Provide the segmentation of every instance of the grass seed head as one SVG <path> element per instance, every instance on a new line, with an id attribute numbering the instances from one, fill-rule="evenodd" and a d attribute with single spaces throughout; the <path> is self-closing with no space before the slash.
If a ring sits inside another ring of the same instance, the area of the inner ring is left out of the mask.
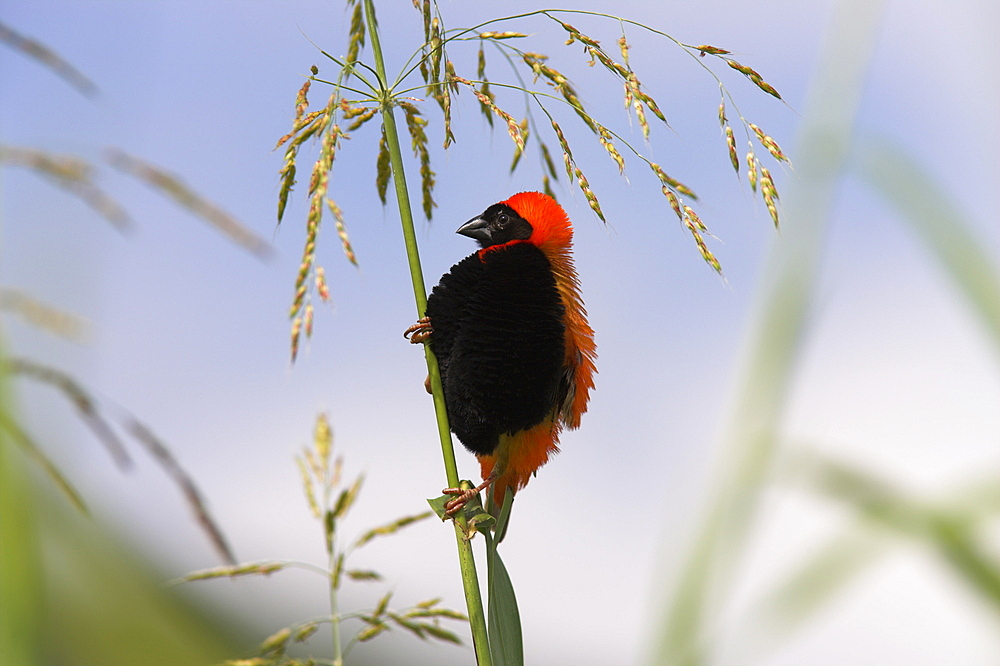
<path id="1" fill-rule="evenodd" d="M 332 449 L 333 438 L 332 429 L 330 425 L 328 416 L 324 413 L 320 413 L 317 417 L 313 432 L 314 448 L 315 452 L 325 468 L 328 463 Z"/>
<path id="2" fill-rule="evenodd" d="M 776 204 L 779 197 L 769 170 L 766 167 L 760 166 L 760 183 L 762 196 L 769 213 L 776 229 L 779 227 L 779 216 Z"/>
<path id="3" fill-rule="evenodd" d="M 349 31 L 349 42 L 348 51 L 346 57 L 346 63 L 351 64 L 356 62 L 366 39 L 366 30 L 364 22 L 363 7 L 363 3 L 359 2 L 355 5 L 352 15 Z"/>
<path id="4" fill-rule="evenodd" d="M 726 140 L 732 165 L 737 174 L 739 171 L 739 161 L 737 153 L 736 143 L 733 130 L 729 125 L 725 125 L 725 130 Z"/>
<path id="5" fill-rule="evenodd" d="M 630 47 L 628 43 L 624 34 L 618 39 L 618 43 L 623 62 L 627 67 L 629 63 L 629 51 Z"/>
<path id="6" fill-rule="evenodd" d="M 731 52 L 726 50 L 708 45 L 700 45 L 693 47 L 697 50 L 700 51 L 702 55 L 708 54 L 709 55 L 721 55 L 728 54 Z"/>
<path id="7" fill-rule="evenodd" d="M 390 158 L 386 142 L 385 132 L 383 127 L 382 135 L 380 139 L 376 162 L 376 185 L 379 198 L 384 206 L 387 202 L 387 189 L 391 174 Z"/>
<path id="8" fill-rule="evenodd" d="M 602 222 L 606 222 L 598 200 L 595 194 L 589 186 L 589 182 L 583 173 L 578 167 L 574 167 L 574 174 L 578 182 L 580 188 L 592 209 Z"/>
<path id="9" fill-rule="evenodd" d="M 499 32 L 495 31 L 487 31 L 479 34 L 480 39 L 502 40 L 507 39 L 527 37 L 527 34 L 518 32 L 508 31 Z"/>
<path id="10" fill-rule="evenodd" d="M 706 228 L 696 216 L 686 215 L 683 221 L 693 238 L 704 261 L 710 265 L 718 274 L 722 275 L 721 264 L 707 246 L 701 233 Z M 691 211 L 689 207 L 685 206 L 685 212 Z"/>
<path id="11" fill-rule="evenodd" d="M 563 158 L 565 170 L 570 181 L 575 178 L 574 168 L 575 168 L 571 150 L 569 145 L 560 127 L 556 121 L 550 120 L 551 124 L 559 142 L 563 152 Z"/>
<path id="12" fill-rule="evenodd" d="M 771 95 L 780 100 L 782 99 L 781 95 L 778 92 L 772 85 L 763 80 L 759 78 L 752 78 L 751 80 L 763 91 Z"/>
<path id="13" fill-rule="evenodd" d="M 439 89 L 439 101 L 443 114 L 445 139 L 442 147 L 446 149 L 455 141 L 455 137 L 452 131 L 451 118 L 451 92 L 457 92 L 457 85 L 454 81 L 455 71 L 452 63 L 449 59 L 446 63 L 446 74 L 448 78 L 449 84 Z"/>
<path id="14" fill-rule="evenodd" d="M 315 287 L 322 301 L 327 302 L 330 300 L 329 288 L 325 276 L 325 269 L 321 266 L 317 266 L 315 270 Z"/>
<path id="15" fill-rule="evenodd" d="M 748 126 L 755 134 L 760 142 L 776 160 L 787 162 L 788 160 L 775 140 L 760 129 L 756 124 L 750 123 Z"/>
<path id="16" fill-rule="evenodd" d="M 756 193 L 758 181 L 758 170 L 757 166 L 758 162 L 752 150 L 747 153 L 746 160 L 748 167 L 748 180 L 753 191 Z"/>
<path id="17" fill-rule="evenodd" d="M 434 82 L 438 81 L 440 77 L 442 54 L 442 44 L 439 17 L 433 17 L 431 21 L 430 38 L 429 47 L 430 45 L 430 82 Z"/>
<path id="18" fill-rule="evenodd" d="M 599 131 L 599 138 L 602 145 L 618 166 L 620 175 L 624 173 L 625 165 L 623 158 L 612 142 L 612 136 L 608 130 L 603 125 L 598 125 Z"/>
<path id="19" fill-rule="evenodd" d="M 318 520 L 321 516 L 321 512 L 316 497 L 315 491 L 310 473 L 309 468 L 303 458 L 297 456 L 295 459 L 299 469 L 304 491 L 306 495 L 307 502 L 311 513 Z"/>
<path id="20" fill-rule="evenodd" d="M 299 342 L 302 326 L 302 317 L 295 317 L 292 323 L 291 330 L 291 359 L 293 363 L 296 359 L 299 346 Z"/>
<path id="21" fill-rule="evenodd" d="M 375 116 L 378 110 L 377 108 L 373 107 L 372 108 L 356 107 L 361 109 L 360 113 L 356 113 L 356 120 L 348 126 L 347 131 L 350 132 L 357 130 L 365 123 Z"/>
<path id="22" fill-rule="evenodd" d="M 331 198 L 326 198 L 326 204 L 334 218 L 336 231 L 342 244 L 342 248 L 349 262 L 357 267 L 358 263 L 347 233 L 343 213 L 340 207 Z"/>
<path id="23" fill-rule="evenodd" d="M 591 47 L 595 47 L 599 46 L 599 42 L 581 33 L 571 25 L 560 20 L 554 19 L 569 33 L 569 37 L 565 43 L 570 46 L 575 41 L 579 41 L 583 44 Z"/>
<path id="24" fill-rule="evenodd" d="M 746 76 L 752 78 L 757 77 L 759 80 L 761 77 L 756 71 L 749 67 L 736 62 L 735 60 L 727 59 L 726 62 L 731 68 L 735 69 Z"/>
<path id="25" fill-rule="evenodd" d="M 306 79 L 299 91 L 296 97 L 295 104 L 295 120 L 298 121 L 303 115 L 308 105 L 308 94 L 311 84 L 311 79 Z"/>
<path id="26" fill-rule="evenodd" d="M 314 309 L 312 303 L 307 303 L 304 308 L 303 323 L 304 331 L 307 339 L 312 337 L 313 323 Z"/>
<path id="27" fill-rule="evenodd" d="M 667 199 L 671 207 L 681 222 L 683 222 L 683 215 L 680 202 L 676 194 L 665 185 L 661 186 L 662 192 Z"/>
<path id="28" fill-rule="evenodd" d="M 690 206 L 684 205 L 683 208 L 685 215 L 700 231 L 707 231 L 707 228 L 700 218 Z"/>
<path id="29" fill-rule="evenodd" d="M 423 0 L 421 7 L 425 42 L 430 42 L 430 27 L 432 15 L 431 3 L 430 0 Z M 415 6 L 418 0 L 414 0 Z"/>

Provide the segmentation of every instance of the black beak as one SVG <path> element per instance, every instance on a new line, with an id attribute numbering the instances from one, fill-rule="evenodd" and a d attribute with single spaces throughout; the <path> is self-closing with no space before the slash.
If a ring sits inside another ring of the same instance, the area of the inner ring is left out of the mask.
<path id="1" fill-rule="evenodd" d="M 485 247 L 492 241 L 492 232 L 488 222 L 481 217 L 477 217 L 470 220 L 457 229 L 456 233 L 475 239 Z"/>

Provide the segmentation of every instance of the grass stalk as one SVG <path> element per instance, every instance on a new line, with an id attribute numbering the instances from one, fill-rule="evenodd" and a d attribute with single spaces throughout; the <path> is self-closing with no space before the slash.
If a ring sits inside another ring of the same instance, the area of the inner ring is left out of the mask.
<path id="1" fill-rule="evenodd" d="M 394 104 L 386 73 L 372 0 L 364 0 L 365 17 L 379 85 L 379 100 L 390 161 L 390 165 L 408 261 L 418 317 L 423 317 L 426 307 L 426 290 L 423 278 L 404 169 L 404 165 L 397 126 L 394 116 Z M 460 566 L 477 663 L 481 666 L 489 666 L 491 662 L 481 593 L 471 543 L 466 537 L 461 524 L 465 519 L 460 517 L 455 526 Z M 458 487 L 459 478 L 437 361 L 429 346 L 425 345 L 425 354 L 431 385 L 441 448 L 449 487 Z"/>
<path id="2" fill-rule="evenodd" d="M 339 612 L 337 583 L 335 574 L 336 562 L 336 550 L 333 546 L 333 542 L 331 542 L 331 547 L 328 557 L 329 567 L 327 573 L 329 589 L 329 600 L 330 604 L 333 654 L 333 666 L 342 666 L 344 662 L 343 657 L 343 650 L 340 629 L 340 624 L 341 618 Z"/>

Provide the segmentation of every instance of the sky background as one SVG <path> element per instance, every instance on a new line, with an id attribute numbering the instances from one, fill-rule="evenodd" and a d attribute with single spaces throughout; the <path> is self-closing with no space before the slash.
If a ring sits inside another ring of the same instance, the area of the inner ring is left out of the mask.
<path id="1" fill-rule="evenodd" d="M 317 259 L 327 270 L 334 305 L 318 307 L 315 335 L 290 365 L 287 314 L 304 239 L 306 161 L 281 228 L 274 225 L 281 152 L 271 149 L 291 124 L 295 95 L 311 65 L 332 78 L 337 70 L 316 48 L 344 53 L 348 17 L 340 4 L 323 2 L 14 2 L 0 5 L 0 22 L 53 48 L 98 84 L 99 95 L 86 99 L 41 65 L 7 49 L 0 52 L 0 142 L 100 160 L 106 147 L 117 147 L 174 173 L 275 245 L 276 259 L 262 263 L 139 181 L 101 165 L 97 179 L 137 220 L 133 232 L 123 236 L 78 200 L 29 172 L 9 167 L 1 173 L 0 282 L 90 321 L 86 343 L 68 343 L 5 317 L 3 330 L 10 352 L 59 367 L 84 382 L 110 411 L 134 414 L 162 438 L 196 479 L 241 560 L 323 558 L 322 533 L 309 515 L 292 455 L 309 442 L 316 413 L 328 412 L 347 474 L 365 473 L 365 490 L 345 529 L 351 533 L 421 510 L 444 483 L 422 353 L 400 337 L 416 316 L 394 202 L 383 209 L 374 191 L 376 126 L 365 126 L 339 153 L 329 191 L 343 209 L 361 269 L 347 264 L 331 226 L 322 229 Z M 719 240 L 708 239 L 727 277 L 713 275 L 638 160 L 621 179 L 598 143 L 566 117 L 575 156 L 601 200 L 608 224 L 596 220 L 578 190 L 556 190 L 576 227 L 576 261 L 599 348 L 597 387 L 580 431 L 565 433 L 561 452 L 519 496 L 502 553 L 518 592 L 528 663 L 637 663 L 647 652 L 677 565 L 705 507 L 765 261 L 783 248 L 762 204 L 732 172 L 716 116 L 718 85 L 700 66 L 667 40 L 630 30 L 632 64 L 672 124 L 654 127 L 650 156 L 700 194 L 699 214 Z M 894 210 L 850 170 L 840 182 L 784 432 L 930 500 L 996 471 L 1000 458 L 1000 361 L 974 315 Z M 894 138 L 949 193 L 990 257 L 1000 257 L 1000 165 L 996 113 L 1000 83 L 993 44 L 1000 8 L 985 2 L 887 2 L 858 112 L 857 135 Z M 980 664 L 1000 662 L 1000 623 L 925 551 L 895 549 L 790 638 L 753 656 L 768 665 L 871 663 Z M 613 11 L 663 30 L 683 42 L 724 47 L 778 88 L 787 106 L 764 94 L 722 63 L 711 63 L 747 117 L 773 136 L 795 163 L 797 131 L 835 3 L 620 2 Z M 171 481 L 138 450 L 135 470 L 123 476 L 51 388 L 19 384 L 20 411 L 31 431 L 106 520 L 172 577 L 219 563 Z M 427 106 L 437 188 L 434 220 L 417 224 L 427 286 L 474 247 L 453 229 L 497 200 L 541 184 L 537 159 L 509 176 L 511 146 L 501 127 L 491 134 L 471 96 L 462 93 L 455 108 L 457 143 L 443 155 L 439 116 Z M 849 520 L 843 509 L 800 492 L 767 492 L 721 643 L 718 663 L 737 664 L 742 606 Z M 359 552 L 356 566 L 381 570 L 403 604 L 441 595 L 449 607 L 464 607 L 451 530 L 429 521 Z M 324 612 L 325 594 L 308 575 L 292 572 L 269 580 L 201 584 L 194 593 L 232 610 L 266 635 L 279 626 Z M 533 34 L 525 48 L 552 54 L 551 65 L 569 74 L 590 110 L 641 148 L 641 134 L 627 122 L 617 82 L 584 66 L 578 46 L 564 47 L 562 30 L 537 19 L 504 27 Z M 407 1 L 381 4 L 380 25 L 391 72 L 415 49 L 420 17 Z M 464 662 L 472 649 L 421 645 L 399 636 L 358 650 L 374 659 L 403 647 L 412 663 Z M 441 3 L 447 28 L 476 24 L 495 15 L 488 3 Z M 616 23 L 567 19 L 582 30 L 613 46 Z M 345 608 L 371 603 L 385 588 L 358 585 L 348 590 Z M 450 50 L 460 75 L 475 75 L 475 45 Z M 771 165 L 780 192 L 795 188 L 796 172 Z M 458 450 L 463 477 L 479 473 L 473 457 Z M 511 95 L 499 102 L 519 117 L 524 102 Z M 989 548 L 1000 556 L 1000 528 L 995 521 Z M 504 12 L 535 10 L 533 3 L 509 2 Z M 577 8 L 606 11 L 608 3 L 576 2 Z M 506 68 L 494 58 L 487 70 L 497 80 Z M 314 109 L 329 93 L 314 83 Z M 417 192 L 416 167 L 408 162 L 411 189 Z"/>

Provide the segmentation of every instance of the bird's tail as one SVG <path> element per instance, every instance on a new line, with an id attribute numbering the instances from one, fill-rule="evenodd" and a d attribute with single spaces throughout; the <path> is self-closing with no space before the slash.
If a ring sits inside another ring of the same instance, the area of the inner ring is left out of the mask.
<path id="1" fill-rule="evenodd" d="M 493 455 L 479 457 L 483 480 L 488 479 L 496 470 L 497 476 L 493 484 L 493 501 L 499 506 L 503 504 L 504 495 L 508 487 L 513 494 L 524 487 L 535 472 L 548 461 L 549 457 L 559 451 L 557 444 L 562 425 L 553 419 L 547 419 L 541 423 L 527 430 L 501 435 L 499 445 Z"/>

